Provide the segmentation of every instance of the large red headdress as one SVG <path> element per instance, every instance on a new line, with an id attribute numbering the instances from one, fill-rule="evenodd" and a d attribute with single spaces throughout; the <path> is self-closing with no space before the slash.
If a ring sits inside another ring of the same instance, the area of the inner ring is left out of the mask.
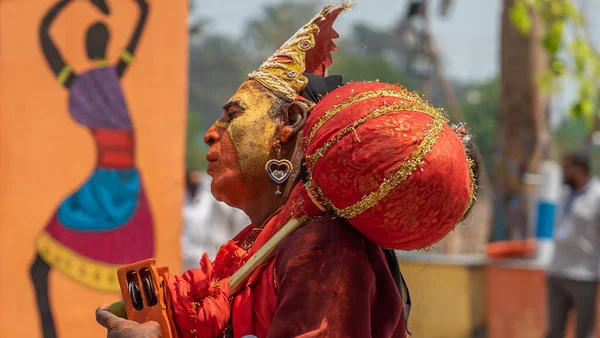
<path id="1" fill-rule="evenodd" d="M 331 51 L 335 51 L 337 47 L 333 41 L 339 36 L 332 26 L 339 15 L 344 11 L 350 8 L 353 4 L 349 3 L 338 6 L 328 5 L 297 32 L 257 69 L 249 74 L 249 78 L 257 81 L 281 98 L 289 102 L 296 101 L 301 93 L 308 84 L 308 80 L 304 73 L 324 76 L 326 68 L 332 64 Z"/>
<path id="2" fill-rule="evenodd" d="M 472 162 L 467 156 L 462 139 L 448 124 L 443 113 L 422 100 L 419 96 L 395 85 L 373 82 L 348 84 L 328 94 L 316 105 L 307 121 L 304 132 L 305 138 L 303 146 L 309 175 L 304 185 L 297 186 L 287 204 L 293 217 L 315 216 L 329 212 L 345 218 L 359 231 L 376 244 L 388 248 L 406 250 L 420 249 L 434 244 L 450 232 L 460 221 L 473 201 L 475 190 Z"/>

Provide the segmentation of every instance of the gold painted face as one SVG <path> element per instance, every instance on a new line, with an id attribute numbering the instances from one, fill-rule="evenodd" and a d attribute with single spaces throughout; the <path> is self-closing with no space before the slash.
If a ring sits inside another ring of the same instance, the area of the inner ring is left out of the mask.
<path id="1" fill-rule="evenodd" d="M 240 167 L 244 178 L 255 178 L 259 175 L 264 176 L 264 165 L 269 160 L 275 131 L 275 121 L 268 114 L 275 102 L 274 97 L 265 89 L 254 81 L 245 81 L 225 105 L 224 117 L 217 123 L 228 126 L 225 129 L 237 151 Z"/>
<path id="2" fill-rule="evenodd" d="M 205 141 L 210 147 L 207 158 L 210 162 L 207 172 L 213 177 L 212 184 L 212 191 L 216 198 L 234 206 L 239 207 L 247 202 L 238 199 L 250 198 L 255 190 L 255 185 L 264 185 L 268 179 L 264 167 L 266 162 L 273 157 L 272 146 L 274 139 L 276 122 L 268 113 L 276 103 L 276 99 L 270 92 L 257 82 L 253 80 L 248 80 L 242 84 L 238 90 L 224 106 L 224 115 L 206 132 Z"/>

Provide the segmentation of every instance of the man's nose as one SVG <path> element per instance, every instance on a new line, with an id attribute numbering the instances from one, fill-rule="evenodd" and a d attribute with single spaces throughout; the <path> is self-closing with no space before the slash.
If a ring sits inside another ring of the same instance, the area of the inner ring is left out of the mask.
<path id="1" fill-rule="evenodd" d="M 221 129 L 217 127 L 214 123 L 207 131 L 204 136 L 204 143 L 210 147 L 220 140 L 221 135 L 222 131 L 218 130 Z"/>

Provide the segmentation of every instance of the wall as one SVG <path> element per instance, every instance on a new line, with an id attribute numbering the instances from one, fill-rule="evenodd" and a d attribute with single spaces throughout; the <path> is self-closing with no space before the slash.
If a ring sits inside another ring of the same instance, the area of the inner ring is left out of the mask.
<path id="1" fill-rule="evenodd" d="M 487 269 L 487 295 L 489 304 L 488 317 L 488 338 L 495 338 L 511 337 L 517 338 L 541 337 L 545 336 L 547 307 L 546 278 L 546 272 L 540 269 L 520 267 L 516 264 L 512 266 L 495 265 L 490 265 Z M 573 318 L 570 318 L 565 338 L 574 338 L 574 332 Z M 596 323 L 600 323 L 600 309 L 598 309 Z M 596 338 L 600 338 L 600 331 L 597 329 Z M 599 292 L 597 304 L 600 304 L 600 294 Z"/>
<path id="2" fill-rule="evenodd" d="M 412 307 L 409 319 L 409 328 L 412 332 L 412 338 L 465 338 L 478 337 L 475 335 L 485 327 L 487 305 L 485 295 L 485 268 L 479 264 L 445 262 L 440 259 L 428 259 L 426 253 L 422 259 L 407 259 L 400 256 L 401 271 L 405 278 L 411 295 Z"/>
<path id="3" fill-rule="evenodd" d="M 35 240 L 47 225 L 63 199 L 78 190 L 94 170 L 97 154 L 89 129 L 79 124 L 69 115 L 68 90 L 58 84 L 46 61 L 38 37 L 42 18 L 56 2 L 49 0 L 0 0 L 0 269 L 4 275 L 0 282 L 0 337 L 41 337 L 41 324 L 30 274 L 30 267 L 36 253 Z M 148 201 L 154 244 L 150 249 L 160 264 L 169 265 L 175 273 L 180 270 L 179 237 L 183 191 L 184 151 L 186 108 L 187 40 L 187 1 L 148 0 L 149 8 L 148 19 L 134 55 L 135 59 L 120 82 L 135 131 L 135 160 Z M 59 15 L 49 31 L 61 54 L 80 75 L 95 65 L 87 59 L 85 51 L 86 28 L 97 20 L 103 21 L 110 30 L 108 58 L 112 65 L 119 61 L 119 53 L 127 44 L 140 12 L 135 1 L 109 0 L 110 15 L 105 15 L 90 1 L 71 1 Z M 57 333 L 62 338 L 89 336 L 103 337 L 102 329 L 94 322 L 94 309 L 99 305 L 117 300 L 120 293 L 99 290 L 85 285 L 52 267 L 48 279 L 48 294 Z M 109 249 L 126 252 L 127 248 L 116 246 Z"/>

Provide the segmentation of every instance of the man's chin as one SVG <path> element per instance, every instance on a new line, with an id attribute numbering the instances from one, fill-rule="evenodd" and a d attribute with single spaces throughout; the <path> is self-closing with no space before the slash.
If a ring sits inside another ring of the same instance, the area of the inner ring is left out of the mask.
<path id="1" fill-rule="evenodd" d="M 212 176 L 212 179 L 210 187 L 211 189 L 211 193 L 216 200 L 220 202 L 223 202 L 221 195 L 222 196 L 221 190 L 219 188 L 218 177 Z"/>

